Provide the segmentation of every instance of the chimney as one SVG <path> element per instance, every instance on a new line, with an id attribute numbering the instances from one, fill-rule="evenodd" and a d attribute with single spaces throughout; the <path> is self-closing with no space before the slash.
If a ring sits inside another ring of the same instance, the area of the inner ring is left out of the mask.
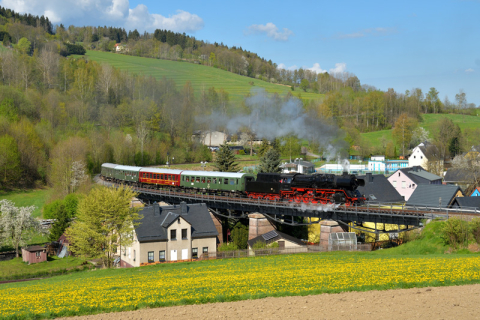
<path id="1" fill-rule="evenodd" d="M 160 210 L 158 202 L 157 204 L 156 202 L 153 206 L 154 212 L 154 216 L 160 216 Z"/>
<path id="2" fill-rule="evenodd" d="M 187 214 L 188 212 L 188 208 L 186 202 L 182 201 L 180 204 L 181 210 L 181 214 Z"/>
<path id="3" fill-rule="evenodd" d="M 372 174 L 371 172 L 367 172 L 366 174 L 366 178 L 367 182 L 372 182 L 373 180 Z"/>

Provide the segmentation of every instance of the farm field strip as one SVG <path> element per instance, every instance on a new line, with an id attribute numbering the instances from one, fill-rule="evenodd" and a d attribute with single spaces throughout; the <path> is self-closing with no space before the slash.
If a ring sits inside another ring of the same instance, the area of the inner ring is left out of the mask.
<path id="1" fill-rule="evenodd" d="M 232 102 L 236 102 L 240 101 L 255 88 L 263 88 L 270 92 L 275 92 L 282 95 L 290 92 L 297 97 L 300 93 L 302 98 L 309 99 L 320 99 L 323 95 L 309 92 L 291 91 L 290 87 L 271 83 L 261 80 L 235 74 L 216 68 L 191 63 L 140 57 L 97 51 L 87 51 L 86 57 L 91 60 L 101 63 L 107 63 L 121 70 L 128 71 L 132 73 L 152 76 L 161 80 L 164 76 L 175 81 L 178 89 L 181 89 L 187 81 L 191 81 L 196 94 L 199 94 L 202 88 L 207 89 L 213 86 L 218 91 L 221 87 L 228 92 Z M 248 83 L 254 81 L 254 87 Z"/>
<path id="2" fill-rule="evenodd" d="M 480 282 L 480 257 L 476 255 L 434 256 L 377 256 L 373 254 L 305 254 L 197 262 L 168 265 L 160 265 L 131 269 L 91 271 L 32 282 L 16 283 L 0 285 L 0 315 L 6 318 L 45 317 L 103 312 L 135 309 L 141 307 L 150 307 L 238 300 L 271 296 L 284 296 L 314 294 L 329 292 L 396 288 L 420 286 L 433 286 Z"/>

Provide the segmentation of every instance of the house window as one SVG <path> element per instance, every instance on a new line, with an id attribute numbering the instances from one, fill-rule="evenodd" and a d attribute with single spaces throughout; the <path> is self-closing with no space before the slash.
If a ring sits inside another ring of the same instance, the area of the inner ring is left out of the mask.
<path id="1" fill-rule="evenodd" d="M 397 186 L 397 181 L 392 181 L 392 183 L 395 189 Z"/>
<path id="2" fill-rule="evenodd" d="M 133 250 L 133 261 L 136 261 L 136 250 Z"/>
<path id="3" fill-rule="evenodd" d="M 176 240 L 176 230 L 170 230 L 170 240 Z"/>
<path id="4" fill-rule="evenodd" d="M 163 250 L 161 251 L 159 251 L 159 261 L 163 262 L 164 260 L 165 262 L 165 251 Z"/>
<path id="5" fill-rule="evenodd" d="M 41 256 L 41 252 L 39 251 L 36 252 L 36 257 L 40 257 Z"/>
<path id="6" fill-rule="evenodd" d="M 400 173 L 398 173 L 398 176 L 400 176 Z"/>
<path id="7" fill-rule="evenodd" d="M 187 229 L 182 229 L 182 239 L 185 240 L 187 239 Z"/>
<path id="8" fill-rule="evenodd" d="M 154 261 L 154 253 L 153 251 L 149 251 L 148 254 L 148 263 L 153 263 Z"/>
<path id="9" fill-rule="evenodd" d="M 423 156 L 421 156 L 421 159 L 423 159 Z"/>
<path id="10" fill-rule="evenodd" d="M 192 248 L 192 259 L 197 259 L 198 257 L 198 248 Z"/>
<path id="11" fill-rule="evenodd" d="M 406 182 L 404 181 L 402 181 L 402 188 L 406 188 Z"/>
<path id="12" fill-rule="evenodd" d="M 181 222 L 179 217 L 177 220 L 178 224 L 182 223 Z"/>
<path id="13" fill-rule="evenodd" d="M 206 254 L 207 253 L 208 255 L 208 247 L 203 247 L 203 253 Z"/>
<path id="14" fill-rule="evenodd" d="M 416 156 L 414 156 L 414 159 L 416 159 Z"/>

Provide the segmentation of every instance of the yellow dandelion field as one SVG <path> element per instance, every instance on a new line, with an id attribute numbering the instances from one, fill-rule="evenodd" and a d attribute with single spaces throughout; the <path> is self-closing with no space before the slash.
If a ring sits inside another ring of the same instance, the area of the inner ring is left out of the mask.
<path id="1" fill-rule="evenodd" d="M 370 255 L 360 255 L 299 254 L 295 255 L 210 261 L 146 267 L 131 269 L 90 271 L 43 280 L 0 285 L 0 315 L 5 318 L 79 314 L 112 310 L 130 309 L 146 306 L 160 306 L 244 299 L 268 296 L 293 295 L 351 290 L 384 289 L 388 288 L 480 282 L 480 257 L 468 255 L 411 257 L 396 256 L 382 257 Z"/>

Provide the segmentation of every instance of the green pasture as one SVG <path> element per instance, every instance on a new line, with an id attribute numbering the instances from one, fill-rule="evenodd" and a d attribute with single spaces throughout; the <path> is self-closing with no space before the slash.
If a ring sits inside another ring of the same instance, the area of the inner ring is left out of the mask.
<path id="1" fill-rule="evenodd" d="M 231 101 L 236 102 L 240 101 L 255 88 L 263 88 L 268 92 L 284 95 L 288 92 L 292 92 L 295 96 L 305 99 L 313 100 L 321 98 L 324 95 L 307 92 L 302 92 L 298 88 L 293 93 L 289 86 L 274 84 L 260 80 L 228 72 L 217 68 L 180 61 L 174 61 L 140 57 L 97 51 L 87 51 L 86 57 L 91 60 L 101 63 L 106 63 L 110 64 L 116 68 L 136 74 L 141 74 L 147 76 L 152 76 L 158 79 L 166 78 L 174 80 L 179 90 L 187 81 L 191 82 L 196 94 L 199 94 L 202 89 L 206 90 L 211 87 L 215 87 L 216 91 L 222 88 L 228 92 Z M 248 83 L 253 81 L 254 85 Z"/>
<path id="2" fill-rule="evenodd" d="M 25 279 L 48 276 L 58 274 L 62 274 L 73 271 L 83 264 L 86 260 L 72 257 L 68 257 L 61 259 L 55 256 L 48 257 L 48 261 L 29 265 L 21 260 L 23 258 L 16 258 L 6 261 L 0 261 L 0 280 Z"/>
<path id="3" fill-rule="evenodd" d="M 33 217 L 42 217 L 42 209 L 47 199 L 49 199 L 53 192 L 53 189 L 48 188 L 44 188 L 44 189 L 24 190 L 5 192 L 0 193 L 0 199 L 6 199 L 14 202 L 17 207 L 28 206 L 35 206 L 36 208 L 33 213 Z"/>

